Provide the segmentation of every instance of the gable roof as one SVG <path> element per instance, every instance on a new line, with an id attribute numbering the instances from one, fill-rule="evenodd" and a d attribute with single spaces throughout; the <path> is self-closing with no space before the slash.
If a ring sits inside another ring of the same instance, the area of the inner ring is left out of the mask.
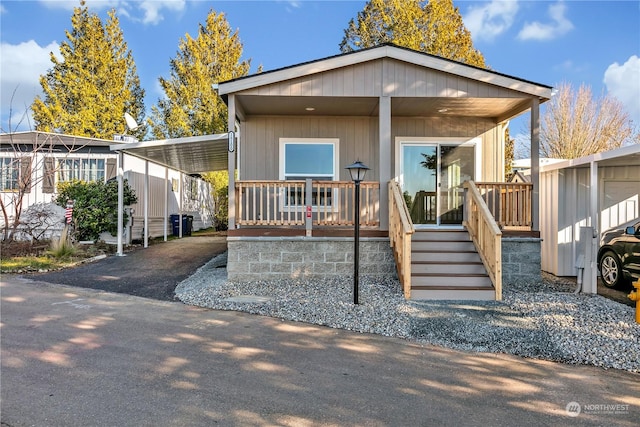
<path id="1" fill-rule="evenodd" d="M 467 78 L 534 96 L 538 96 L 544 101 L 550 99 L 552 87 L 489 70 L 391 44 L 384 44 L 378 46 L 302 63 L 262 73 L 245 76 L 219 83 L 218 89 L 220 95 L 224 95 L 258 87 L 281 82 L 303 76 L 320 73 L 379 59 L 390 58 L 435 70 Z"/>

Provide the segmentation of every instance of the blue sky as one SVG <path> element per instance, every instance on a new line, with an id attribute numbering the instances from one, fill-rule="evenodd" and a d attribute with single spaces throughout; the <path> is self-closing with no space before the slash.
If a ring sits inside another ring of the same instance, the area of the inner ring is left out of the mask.
<path id="1" fill-rule="evenodd" d="M 590 86 L 596 96 L 606 92 L 620 100 L 636 124 L 640 124 L 640 1 L 578 1 L 454 0 L 475 43 L 490 67 L 496 71 L 539 83 L 555 86 L 563 82 L 570 83 L 576 88 L 582 84 Z M 339 45 L 349 21 L 364 7 L 366 1 L 265 0 L 261 1 L 123 0 L 88 1 L 89 11 L 98 13 L 106 22 L 106 10 L 116 8 L 127 45 L 132 51 L 146 96 L 145 103 L 148 110 L 163 95 L 158 86 L 158 77 L 169 77 L 169 60 L 176 56 L 179 40 L 187 33 L 195 35 L 211 9 L 225 14 L 232 28 L 238 29 L 244 48 L 244 58 L 252 61 L 252 74 L 261 64 L 265 71 L 338 54 Z M 25 109 L 41 91 L 38 77 L 51 67 L 49 52 L 58 53 L 59 43 L 65 40 L 65 31 L 71 28 L 72 10 L 80 1 L 52 0 L 0 0 L 0 65 L 1 129 L 7 132 L 10 107 L 13 111 L 12 129 Z M 524 132 L 525 117 L 511 124 L 512 134 Z M 19 130 L 30 129 L 25 123 Z"/>

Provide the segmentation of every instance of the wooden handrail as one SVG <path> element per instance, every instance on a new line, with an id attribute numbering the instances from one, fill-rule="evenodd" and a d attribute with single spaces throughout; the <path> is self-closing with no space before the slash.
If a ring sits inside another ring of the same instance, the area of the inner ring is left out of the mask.
<path id="1" fill-rule="evenodd" d="M 531 230 L 532 226 L 532 195 L 533 183 L 480 182 L 476 182 L 475 185 L 490 211 L 501 229 Z"/>
<path id="2" fill-rule="evenodd" d="M 390 244 L 392 248 L 401 285 L 406 299 L 410 299 L 411 291 L 411 238 L 415 231 L 410 215 L 398 182 L 391 180 L 388 185 L 389 201 L 389 230 Z"/>
<path id="3" fill-rule="evenodd" d="M 307 215 L 311 215 L 312 226 L 354 226 L 356 215 L 359 215 L 361 228 L 379 228 L 379 182 L 360 182 L 360 210 L 356 213 L 354 207 L 355 184 L 351 181 L 332 181 L 314 180 L 309 182 L 300 180 L 242 180 L 235 183 L 236 198 L 236 224 L 248 226 L 305 226 Z M 306 205 L 308 192 L 311 194 L 311 206 Z"/>
<path id="4" fill-rule="evenodd" d="M 502 233 L 489 209 L 474 182 L 470 181 L 466 181 L 463 185 L 465 190 L 465 219 L 464 224 L 467 228 L 492 282 L 495 290 L 495 299 L 499 301 L 502 300 L 502 282 L 501 243 Z"/>

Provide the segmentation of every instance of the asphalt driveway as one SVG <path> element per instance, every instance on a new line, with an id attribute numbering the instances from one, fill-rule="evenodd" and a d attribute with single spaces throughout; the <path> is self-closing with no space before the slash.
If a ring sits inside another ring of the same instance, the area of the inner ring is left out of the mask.
<path id="1" fill-rule="evenodd" d="M 146 248 L 140 247 L 125 253 L 125 257 L 113 255 L 101 260 L 76 267 L 57 271 L 30 275 L 32 279 L 44 282 L 114 292 L 173 302 L 175 286 L 191 275 L 199 268 L 217 255 L 227 251 L 226 235 L 198 235 L 153 244 Z"/>

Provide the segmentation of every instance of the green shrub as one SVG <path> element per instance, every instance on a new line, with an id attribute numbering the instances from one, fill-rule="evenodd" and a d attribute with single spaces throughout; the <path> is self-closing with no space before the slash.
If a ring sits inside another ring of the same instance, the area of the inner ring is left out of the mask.
<path id="1" fill-rule="evenodd" d="M 117 222 L 118 214 L 117 210 L 118 202 L 118 184 L 116 180 L 110 180 L 106 182 L 93 182 L 75 181 L 58 183 L 58 194 L 55 203 L 65 208 L 68 200 L 74 200 L 73 219 L 75 230 L 75 237 L 79 240 L 89 240 L 96 241 L 101 233 L 106 231 L 116 235 L 118 226 Z M 137 203 L 137 197 L 125 179 L 123 189 L 125 206 Z M 123 211 L 125 225 L 128 220 L 128 215 Z"/>

